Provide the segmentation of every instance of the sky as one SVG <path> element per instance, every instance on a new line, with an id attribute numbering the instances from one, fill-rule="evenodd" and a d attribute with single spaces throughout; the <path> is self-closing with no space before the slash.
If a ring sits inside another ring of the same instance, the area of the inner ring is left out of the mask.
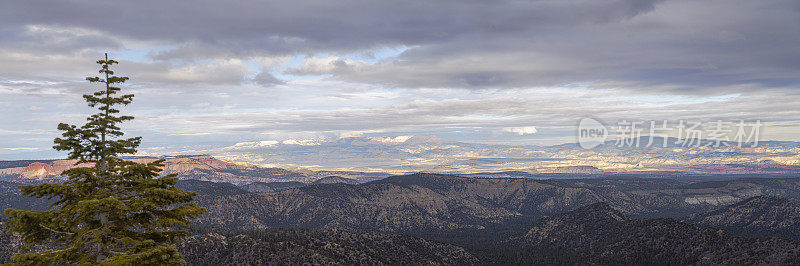
<path id="1" fill-rule="evenodd" d="M 612 125 L 621 121 L 763 121 L 762 140 L 800 141 L 800 5 L 797 0 L 713 1 L 584 0 L 580 1 L 266 1 L 245 0 L 229 1 L 44 1 L 0 1 L 0 159 L 37 159 L 66 157 L 51 149 L 58 122 L 81 123 L 91 112 L 80 96 L 98 89 L 84 79 L 97 73 L 96 61 L 106 52 L 119 62 L 116 73 L 132 78 L 122 87 L 137 98 L 123 110 L 137 119 L 122 126 L 129 136 L 143 136 L 142 154 L 168 154 L 218 149 L 244 142 L 379 136 L 435 135 L 451 141 L 521 145 L 547 145 L 575 142 L 577 121 L 588 116 Z"/>

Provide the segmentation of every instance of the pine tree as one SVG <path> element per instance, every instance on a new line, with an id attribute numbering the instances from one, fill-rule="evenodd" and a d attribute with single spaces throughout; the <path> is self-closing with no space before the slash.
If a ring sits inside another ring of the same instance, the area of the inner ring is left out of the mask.
<path id="1" fill-rule="evenodd" d="M 184 204 L 191 201 L 197 193 L 176 188 L 177 178 L 173 175 L 160 176 L 163 159 L 145 164 L 121 159 L 119 155 L 134 154 L 141 141 L 140 137 L 124 139 L 119 123 L 132 120 L 132 116 L 121 116 L 115 106 L 131 104 L 134 96 L 130 94 L 116 96 L 120 89 L 117 84 L 124 83 L 129 78 L 115 76 L 110 67 L 119 62 L 108 59 L 107 53 L 105 59 L 96 62 L 102 67 L 99 72 L 102 77 L 88 77 L 87 81 L 104 85 L 103 89 L 83 97 L 90 107 L 97 108 L 99 112 L 87 118 L 87 123 L 81 127 L 60 123 L 57 128 L 63 132 L 61 137 L 55 139 L 54 150 L 69 151 L 68 158 L 76 160 L 76 165 L 86 163 L 93 167 L 78 167 L 63 172 L 68 177 L 65 182 L 20 186 L 22 193 L 27 196 L 55 200 L 48 210 L 38 211 L 7 209 L 9 233 L 21 234 L 25 247 L 11 258 L 14 264 L 32 265 L 55 264 L 186 264 L 174 245 L 176 239 L 187 234 L 182 228 L 189 225 L 190 220 L 203 213 L 205 209 L 192 204 Z M 22 253 L 42 250 L 41 246 L 49 249 L 40 252 Z"/>

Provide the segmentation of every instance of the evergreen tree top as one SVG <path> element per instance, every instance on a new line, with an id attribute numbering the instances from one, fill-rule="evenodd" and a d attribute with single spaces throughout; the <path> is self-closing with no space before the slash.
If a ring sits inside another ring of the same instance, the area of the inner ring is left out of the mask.
<path id="1" fill-rule="evenodd" d="M 189 226 L 190 220 L 202 214 L 205 209 L 192 204 L 184 204 L 191 202 L 196 193 L 176 188 L 177 178 L 173 175 L 160 175 L 163 159 L 145 164 L 119 159 L 121 154 L 134 154 L 141 141 L 141 137 L 121 138 L 124 134 L 118 124 L 133 119 L 132 116 L 119 115 L 120 111 L 114 106 L 131 104 L 134 96 L 130 94 L 116 95 L 122 90 L 116 85 L 126 82 L 129 78 L 115 76 L 111 68 L 117 61 L 108 59 L 107 54 L 103 60 L 99 60 L 101 77 L 87 77 L 88 82 L 105 85 L 101 90 L 82 96 L 91 108 L 96 108 L 98 112 L 88 117 L 86 124 L 79 126 L 62 123 L 57 126 L 62 135 L 54 140 L 56 150 L 69 152 L 69 159 L 76 159 L 78 163 L 93 163 L 93 167 L 79 167 L 68 170 L 61 174 L 68 176 L 67 182 L 20 186 L 23 195 L 56 200 L 47 211 L 38 211 L 7 209 L 9 232 L 20 233 L 25 244 L 20 253 L 12 256 L 13 264 L 37 265 L 48 264 L 183 264 L 182 256 L 173 244 L 176 239 L 187 234 L 181 227 Z M 46 251 L 25 253 L 37 245 L 45 247 Z"/>
<path id="2" fill-rule="evenodd" d="M 77 159 L 81 163 L 88 162 L 99 163 L 102 167 L 109 158 L 116 157 L 121 154 L 134 154 L 141 141 L 139 137 L 126 139 L 111 140 L 124 135 L 118 125 L 122 122 L 135 119 L 134 117 L 116 115 L 121 111 L 114 106 L 121 105 L 129 105 L 133 100 L 134 94 L 116 95 L 122 89 L 114 85 L 126 82 L 130 78 L 114 76 L 111 66 L 119 63 L 114 60 L 109 60 L 106 53 L 104 60 L 99 60 L 95 62 L 101 66 L 99 73 L 105 77 L 89 77 L 85 79 L 92 83 L 100 83 L 104 85 L 101 89 L 91 94 L 82 95 L 90 107 L 97 108 L 99 112 L 88 117 L 86 125 L 79 127 L 62 123 L 58 125 L 58 129 L 64 131 L 61 138 L 56 138 L 54 149 L 61 151 L 69 151 L 68 159 Z"/>

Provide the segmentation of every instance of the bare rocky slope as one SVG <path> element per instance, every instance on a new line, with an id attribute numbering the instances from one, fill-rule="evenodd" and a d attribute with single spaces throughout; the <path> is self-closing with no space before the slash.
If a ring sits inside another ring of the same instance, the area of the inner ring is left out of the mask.
<path id="1" fill-rule="evenodd" d="M 349 184 L 353 185 L 358 184 L 358 181 L 354 179 L 341 177 L 339 176 L 327 176 L 320 179 L 314 181 L 312 184 L 331 184 L 340 183 Z"/>
<path id="2" fill-rule="evenodd" d="M 288 181 L 286 182 L 255 182 L 248 184 L 240 186 L 241 188 L 250 192 L 259 193 L 268 193 L 275 192 L 308 185 L 308 184 L 300 182 L 294 181 Z"/>

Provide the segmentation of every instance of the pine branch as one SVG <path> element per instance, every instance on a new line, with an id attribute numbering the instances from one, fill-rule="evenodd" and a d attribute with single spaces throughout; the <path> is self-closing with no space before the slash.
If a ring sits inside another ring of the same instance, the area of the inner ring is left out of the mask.
<path id="1" fill-rule="evenodd" d="M 59 231 L 48 227 L 40 223 L 39 225 L 45 229 L 46 229 L 51 232 L 55 233 L 60 234 L 74 235 L 76 233 L 69 232 Z"/>

